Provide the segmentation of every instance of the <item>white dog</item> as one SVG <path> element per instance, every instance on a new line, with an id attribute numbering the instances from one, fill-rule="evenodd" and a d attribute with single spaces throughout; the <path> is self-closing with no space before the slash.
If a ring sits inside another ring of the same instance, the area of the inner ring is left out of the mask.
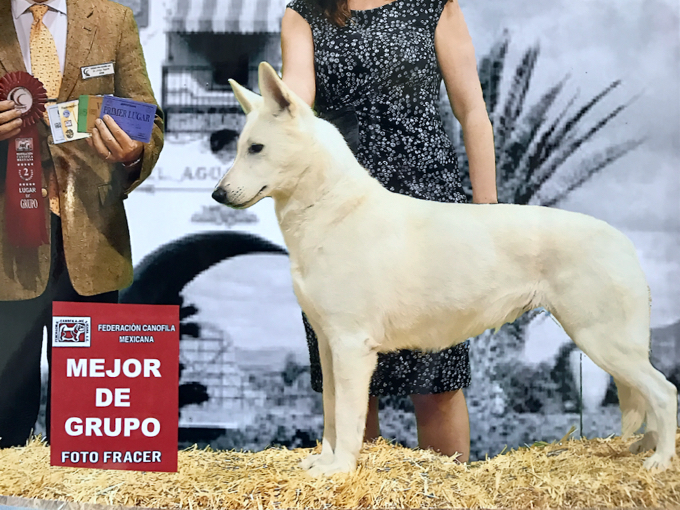
<path id="1" fill-rule="evenodd" d="M 622 434 L 632 436 L 646 418 L 647 432 L 633 450 L 657 449 L 644 463 L 645 468 L 667 468 L 674 456 L 677 421 L 677 389 L 649 363 L 650 333 L 650 298 L 647 284 L 631 241 L 604 222 L 585 215 L 537 206 L 456 204 L 420 200 L 387 191 L 361 167 L 335 127 L 320 118 L 282 82 L 272 67 L 264 61 L 259 68 L 260 96 L 230 81 L 236 96 L 248 118 L 238 142 L 236 159 L 213 193 L 215 200 L 235 208 L 248 208 L 266 196 L 274 198 L 276 214 L 289 252 L 295 294 L 318 336 L 323 376 L 324 431 L 321 454 L 308 457 L 302 464 L 314 476 L 355 470 L 362 441 L 367 410 L 369 382 L 376 365 L 377 353 L 406 348 L 440 350 L 500 326 L 539 306 L 551 311 L 572 339 L 592 360 L 616 379 L 622 413 Z"/>

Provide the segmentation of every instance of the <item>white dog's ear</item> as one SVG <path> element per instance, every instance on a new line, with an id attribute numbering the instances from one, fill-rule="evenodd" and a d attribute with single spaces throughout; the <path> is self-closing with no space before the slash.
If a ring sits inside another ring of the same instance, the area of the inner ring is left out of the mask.
<path id="1" fill-rule="evenodd" d="M 290 90 L 283 82 L 277 73 L 269 63 L 262 61 L 259 66 L 259 88 L 264 100 L 264 104 L 272 110 L 276 114 L 286 110 L 294 117 L 297 113 L 297 106 L 293 94 Z"/>
<path id="2" fill-rule="evenodd" d="M 246 115 L 256 107 L 263 102 L 262 97 L 247 89 L 231 79 L 227 80 L 231 86 L 235 96 Z"/>

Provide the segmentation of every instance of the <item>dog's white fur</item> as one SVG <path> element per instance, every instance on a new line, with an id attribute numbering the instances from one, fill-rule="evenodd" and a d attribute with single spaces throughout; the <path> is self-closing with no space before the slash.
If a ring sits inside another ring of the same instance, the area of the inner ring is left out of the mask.
<path id="1" fill-rule="evenodd" d="M 248 118 L 239 140 L 236 159 L 217 187 L 225 204 L 238 208 L 249 207 L 267 195 L 274 199 L 277 217 L 289 252 L 295 294 L 318 336 L 323 374 L 324 431 L 321 453 L 302 462 L 313 476 L 355 470 L 362 441 L 367 409 L 369 381 L 376 365 L 377 353 L 404 348 L 443 349 L 500 326 L 539 306 L 551 311 L 572 339 L 593 361 L 615 378 L 619 393 L 624 438 L 634 434 L 646 418 L 648 432 L 631 448 L 635 451 L 656 448 L 656 452 L 643 463 L 646 468 L 667 468 L 675 454 L 675 433 L 677 426 L 677 391 L 650 363 L 650 298 L 647 283 L 631 241 L 606 223 L 585 215 L 539 206 L 455 204 L 419 200 L 387 191 L 361 167 L 334 126 L 320 118 L 281 81 L 272 67 L 263 61 L 259 69 L 260 96 L 230 81 L 236 96 Z"/>

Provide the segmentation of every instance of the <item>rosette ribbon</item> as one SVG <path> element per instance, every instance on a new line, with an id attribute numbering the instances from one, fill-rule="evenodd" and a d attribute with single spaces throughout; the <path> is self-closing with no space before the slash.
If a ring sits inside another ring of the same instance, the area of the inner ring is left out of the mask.
<path id="1" fill-rule="evenodd" d="M 45 200 L 42 196 L 42 166 L 40 152 L 40 141 L 36 123 L 44 115 L 47 98 L 46 90 L 40 81 L 27 72 L 13 72 L 4 75 L 0 80 L 0 101 L 11 100 L 22 113 L 21 118 L 23 122 L 21 133 L 9 140 L 7 167 L 6 168 L 4 222 L 8 241 L 14 246 L 28 248 L 36 248 L 49 242 L 45 217 Z"/>

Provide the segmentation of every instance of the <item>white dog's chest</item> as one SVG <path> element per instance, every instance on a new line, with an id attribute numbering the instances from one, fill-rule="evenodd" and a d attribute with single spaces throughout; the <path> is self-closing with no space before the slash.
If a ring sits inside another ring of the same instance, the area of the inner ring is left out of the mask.
<path id="1" fill-rule="evenodd" d="M 295 261 L 291 256 L 291 274 L 293 290 L 300 306 L 307 315 L 313 314 L 313 301 L 314 303 L 313 297 L 306 292 L 306 287 L 304 277 L 299 265 Z"/>

